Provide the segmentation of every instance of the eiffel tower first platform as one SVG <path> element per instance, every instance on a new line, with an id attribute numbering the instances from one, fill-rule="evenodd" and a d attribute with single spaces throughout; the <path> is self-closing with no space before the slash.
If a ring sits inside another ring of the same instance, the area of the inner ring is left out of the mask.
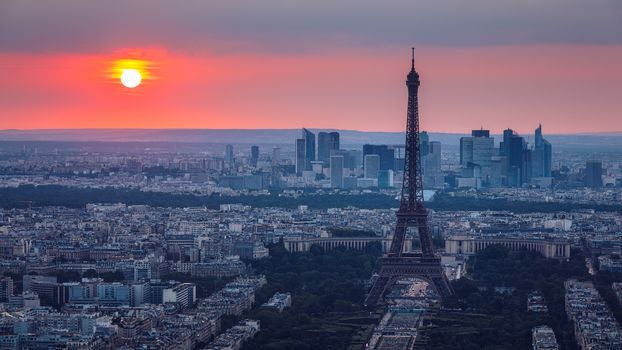
<path id="1" fill-rule="evenodd" d="M 419 76 L 414 67 L 414 47 L 412 53 L 411 69 L 407 76 L 408 100 L 404 174 L 400 205 L 397 215 L 397 222 L 389 253 L 382 259 L 380 272 L 365 301 L 365 305 L 375 305 L 382 297 L 387 289 L 391 288 L 398 279 L 413 277 L 427 281 L 435 289 L 443 300 L 454 294 L 442 268 L 440 258 L 435 254 L 427 222 L 428 214 L 424 204 L 420 145 L 419 138 L 418 91 L 420 83 Z M 421 253 L 404 253 L 403 248 L 406 232 L 411 228 L 417 230 L 421 247 Z"/>

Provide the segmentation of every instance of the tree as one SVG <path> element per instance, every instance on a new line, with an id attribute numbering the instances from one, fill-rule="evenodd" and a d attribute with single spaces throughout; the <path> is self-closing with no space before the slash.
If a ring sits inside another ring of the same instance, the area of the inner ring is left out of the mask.
<path id="1" fill-rule="evenodd" d="M 106 282 L 123 282 L 125 279 L 125 277 L 121 270 L 116 270 L 113 272 L 105 272 L 100 275 L 101 278 Z"/>
<path id="2" fill-rule="evenodd" d="M 93 269 L 89 269 L 84 272 L 83 277 L 88 278 L 94 278 L 98 277 L 97 271 Z"/>

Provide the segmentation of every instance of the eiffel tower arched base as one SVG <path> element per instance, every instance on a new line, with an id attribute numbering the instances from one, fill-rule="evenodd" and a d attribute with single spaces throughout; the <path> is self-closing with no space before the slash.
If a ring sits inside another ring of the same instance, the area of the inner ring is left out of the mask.
<path id="1" fill-rule="evenodd" d="M 438 257 L 424 257 L 413 254 L 402 254 L 402 257 L 387 257 L 383 258 L 380 272 L 365 301 L 365 306 L 372 306 L 377 304 L 381 299 L 387 290 L 391 288 L 400 278 L 416 278 L 421 279 L 429 283 L 443 300 L 452 295 L 453 291 L 447 278 L 444 273 Z"/>

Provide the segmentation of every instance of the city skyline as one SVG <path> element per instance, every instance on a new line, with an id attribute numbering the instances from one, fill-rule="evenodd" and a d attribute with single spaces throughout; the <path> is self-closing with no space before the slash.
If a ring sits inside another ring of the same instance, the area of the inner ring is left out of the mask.
<path id="1" fill-rule="evenodd" d="M 495 131 L 511 127 L 523 134 L 542 122 L 550 134 L 621 131 L 619 90 L 622 80 L 617 64 L 622 58 L 622 41 L 614 34 L 622 30 L 616 16 L 622 8 L 605 0 L 598 6 L 584 6 L 578 1 L 565 6 L 564 16 L 557 16 L 558 2 L 500 5 L 478 0 L 468 11 L 446 11 L 456 5 L 451 1 L 434 4 L 399 3 L 394 7 L 365 2 L 352 6 L 295 6 L 274 1 L 251 7 L 258 11 L 238 12 L 235 4 L 188 2 L 183 9 L 166 0 L 153 4 L 136 0 L 126 7 L 98 2 L 60 0 L 52 2 L 8 1 L 0 5 L 0 62 L 5 79 L 0 83 L 1 129 L 114 128 L 271 128 L 296 128 L 303 127 L 381 131 L 403 131 L 402 91 L 398 90 L 405 67 L 402 59 L 410 46 L 417 45 L 417 62 L 425 88 L 421 90 L 422 110 L 429 118 L 421 123 L 424 131 L 463 132 L 478 124 Z M 134 89 L 126 89 L 114 78 L 120 61 L 140 61 L 144 81 Z M 452 25 L 428 20 L 441 12 Z M 356 19 L 358 14 L 369 19 L 369 26 Z M 235 30 L 225 24 L 238 23 Z M 75 16 L 66 16 L 70 7 Z"/>
<path id="2" fill-rule="evenodd" d="M 622 71 L 622 4 L 619 0 L 413 1 L 183 0 L 0 0 L 0 285 L 0 349 L 47 349 L 357 350 L 472 349 L 597 350 L 622 349 Z"/>

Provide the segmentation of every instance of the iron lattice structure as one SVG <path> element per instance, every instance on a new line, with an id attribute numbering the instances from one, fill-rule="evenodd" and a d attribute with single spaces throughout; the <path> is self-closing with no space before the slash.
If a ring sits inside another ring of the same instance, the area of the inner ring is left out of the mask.
<path id="1" fill-rule="evenodd" d="M 399 209 L 397 213 L 397 222 L 389 252 L 382 260 L 381 270 L 365 301 L 365 305 L 374 305 L 381 299 L 386 290 L 393 286 L 398 279 L 412 277 L 423 279 L 430 283 L 440 296 L 443 299 L 453 294 L 450 284 L 443 272 L 439 257 L 435 255 L 432 240 L 427 221 L 428 214 L 424 205 L 423 184 L 419 135 L 418 92 L 420 81 L 414 65 L 414 49 L 413 47 L 411 69 L 407 77 L 408 99 L 405 157 L 403 184 Z M 409 228 L 417 229 L 421 247 L 421 254 L 404 253 L 404 244 L 405 236 Z"/>

